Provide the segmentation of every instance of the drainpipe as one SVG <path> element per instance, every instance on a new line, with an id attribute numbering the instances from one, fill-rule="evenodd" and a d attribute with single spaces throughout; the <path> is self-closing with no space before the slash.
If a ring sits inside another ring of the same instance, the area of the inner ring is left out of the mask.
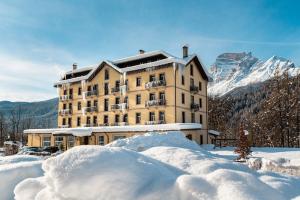
<path id="1" fill-rule="evenodd" d="M 174 90 L 175 96 L 175 105 L 174 110 L 175 114 L 174 112 L 175 120 L 175 124 L 177 121 L 177 101 L 176 86 L 176 72 L 177 68 L 176 63 L 173 63 L 174 76 L 175 84 L 174 83 L 174 88 L 175 92 Z"/>

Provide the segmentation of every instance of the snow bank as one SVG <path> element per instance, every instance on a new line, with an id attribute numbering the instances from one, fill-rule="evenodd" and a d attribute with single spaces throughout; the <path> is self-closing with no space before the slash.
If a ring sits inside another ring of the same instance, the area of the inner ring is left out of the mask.
<path id="1" fill-rule="evenodd" d="M 139 199 L 178 199 L 179 192 L 174 185 L 178 176 L 184 172 L 175 168 L 143 155 L 123 148 L 114 148 L 95 146 L 82 146 L 80 147 L 75 147 L 61 155 L 49 159 L 44 162 L 43 167 L 45 174 L 44 179 L 26 180 L 18 185 L 15 191 L 17 199 L 25 200 L 22 195 L 26 193 L 29 199 L 77 199 L 122 199 L 126 200 Z M 39 191 L 31 188 L 38 184 Z"/>
<path id="2" fill-rule="evenodd" d="M 161 146 L 168 146 L 185 148 L 190 149 L 200 149 L 199 145 L 196 142 L 192 141 L 186 139 L 184 134 L 182 132 L 178 131 L 171 131 L 167 132 L 153 132 L 147 133 L 143 135 L 136 135 L 132 137 L 128 138 L 122 139 L 117 140 L 105 146 L 112 147 L 121 147 L 132 150 L 137 151 L 143 151 L 152 147 Z"/>
<path id="3" fill-rule="evenodd" d="M 31 162 L 21 162 L 17 163 L 0 165 L 0 178 L 1 182 L 0 187 L 0 199 L 8 200 L 13 199 L 14 189 L 17 184 L 24 179 L 33 177 L 34 178 L 42 175 L 43 171 L 41 167 L 42 161 L 33 161 Z"/>
<path id="4" fill-rule="evenodd" d="M 13 156 L 8 156 L 0 157 L 0 165 L 7 164 L 17 163 L 21 162 L 36 161 L 41 160 L 41 158 L 36 156 L 26 155 L 11 155 Z"/>

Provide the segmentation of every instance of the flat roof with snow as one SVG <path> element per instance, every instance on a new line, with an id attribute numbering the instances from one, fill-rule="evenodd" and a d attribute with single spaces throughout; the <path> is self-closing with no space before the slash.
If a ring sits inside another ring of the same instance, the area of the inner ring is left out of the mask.
<path id="1" fill-rule="evenodd" d="M 189 130 L 200 130 L 202 127 L 202 125 L 198 123 L 171 123 L 169 124 L 147 125 L 138 125 L 116 126 L 107 126 L 91 127 L 69 128 L 64 128 L 42 129 L 30 129 L 24 130 L 24 133 L 29 134 L 51 134 L 56 135 L 67 134 L 77 136 L 77 137 L 90 136 L 94 133 L 100 133 L 107 132 L 105 133 L 112 132 L 110 133 L 117 132 L 115 133 L 126 132 L 143 132 L 164 131 Z"/>

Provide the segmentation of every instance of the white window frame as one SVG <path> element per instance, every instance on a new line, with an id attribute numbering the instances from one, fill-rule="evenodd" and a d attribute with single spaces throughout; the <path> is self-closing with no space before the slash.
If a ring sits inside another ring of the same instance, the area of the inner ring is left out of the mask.
<path id="1" fill-rule="evenodd" d="M 70 148 L 74 147 L 75 143 L 75 137 L 73 136 L 67 136 L 68 148 Z"/>
<path id="2" fill-rule="evenodd" d="M 44 136 L 43 139 L 43 147 L 47 147 L 51 146 L 51 136 Z M 45 140 L 45 138 L 49 138 L 49 140 Z"/>
<path id="3" fill-rule="evenodd" d="M 99 135 L 101 136 L 98 136 L 98 145 L 102 145 L 101 146 L 105 145 L 105 139 L 103 135 Z M 100 138 L 101 138 L 101 139 L 100 140 Z"/>
<path id="4" fill-rule="evenodd" d="M 55 146 L 60 147 L 60 146 L 63 142 L 63 138 L 65 137 L 61 136 L 55 136 Z M 58 140 L 59 137 L 61 140 Z"/>

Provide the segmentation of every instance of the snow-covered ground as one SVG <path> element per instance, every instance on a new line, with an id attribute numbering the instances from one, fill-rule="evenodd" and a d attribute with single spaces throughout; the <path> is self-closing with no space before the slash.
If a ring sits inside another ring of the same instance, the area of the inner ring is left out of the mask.
<path id="1" fill-rule="evenodd" d="M 4 188 L 0 187 L 0 199 L 43 200 L 53 199 L 57 200 L 98 199 L 120 199 L 124 200 L 141 199 L 217 199 L 276 199 L 300 199 L 300 177 L 260 170 L 251 169 L 245 164 L 238 163 L 231 161 L 237 156 L 232 153 L 232 149 L 214 150 L 210 148 L 202 148 L 193 142 L 188 140 L 179 132 L 170 132 L 166 134 L 153 133 L 122 140 L 116 141 L 106 146 L 83 146 L 75 147 L 62 154 L 43 161 L 22 161 L 18 163 L 6 164 L 0 165 L 0 176 L 1 184 L 9 185 Z M 266 159 L 275 160 L 283 157 L 297 166 L 300 149 L 275 149 L 267 149 L 254 149 L 256 158 L 260 157 Z"/>

